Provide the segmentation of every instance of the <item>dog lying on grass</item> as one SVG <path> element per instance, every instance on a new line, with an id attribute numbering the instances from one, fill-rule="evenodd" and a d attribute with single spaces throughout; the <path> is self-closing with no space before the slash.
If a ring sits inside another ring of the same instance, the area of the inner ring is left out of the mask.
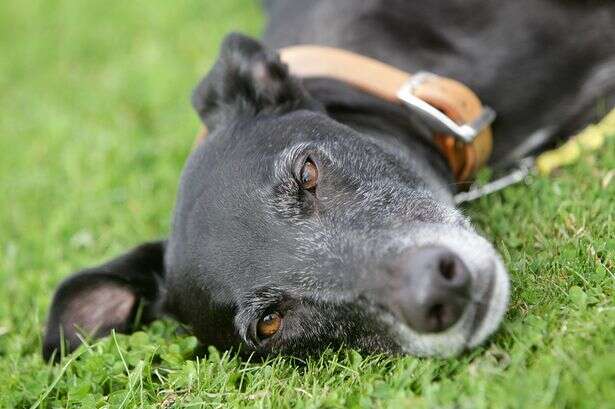
<path id="1" fill-rule="evenodd" d="M 190 156 L 181 178 L 171 235 L 167 240 L 146 243 L 103 265 L 78 272 L 61 283 L 52 302 L 43 347 L 44 358 L 56 357 L 63 341 L 70 352 L 79 345 L 81 334 L 99 337 L 112 331 L 129 332 L 135 322 L 145 323 L 166 314 L 190 326 L 201 342 L 224 348 L 239 346 L 246 352 L 303 355 L 341 344 L 370 352 L 403 353 L 425 356 L 451 356 L 480 344 L 500 325 L 509 297 L 508 273 L 494 247 L 476 232 L 452 202 L 458 186 L 450 165 L 409 110 L 332 78 L 296 78 L 280 60 L 275 50 L 297 44 L 318 44 L 366 55 L 408 72 L 424 70 L 461 81 L 497 111 L 490 165 L 504 166 L 554 143 L 599 118 L 600 114 L 615 105 L 615 3 L 544 0 L 501 2 L 482 0 L 421 2 L 397 1 L 266 1 L 269 23 L 262 43 L 239 34 L 230 34 L 222 44 L 218 60 L 194 92 L 193 105 L 210 132 Z"/>

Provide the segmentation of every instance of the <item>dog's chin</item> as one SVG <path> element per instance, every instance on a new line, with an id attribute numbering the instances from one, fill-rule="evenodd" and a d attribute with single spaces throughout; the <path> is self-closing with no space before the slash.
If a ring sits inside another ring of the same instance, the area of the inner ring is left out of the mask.
<path id="1" fill-rule="evenodd" d="M 426 225 L 413 232 L 412 237 L 404 240 L 406 246 L 425 246 L 438 245 L 447 247 L 458 255 L 470 270 L 473 281 L 472 300 L 459 320 L 451 327 L 443 332 L 426 334 L 417 332 L 402 322 L 392 317 L 385 318 L 397 334 L 402 350 L 406 353 L 419 356 L 435 356 L 448 357 L 457 355 L 484 342 L 499 326 L 506 311 L 509 299 L 509 277 L 503 262 L 491 244 L 472 230 L 467 228 L 444 225 Z"/>

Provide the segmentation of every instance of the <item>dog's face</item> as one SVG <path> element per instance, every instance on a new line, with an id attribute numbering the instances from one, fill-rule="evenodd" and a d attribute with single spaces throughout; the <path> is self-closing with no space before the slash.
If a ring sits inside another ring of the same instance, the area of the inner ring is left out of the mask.
<path id="1" fill-rule="evenodd" d="M 47 354 L 59 343 L 55 328 L 62 328 L 70 343 L 76 344 L 75 325 L 100 335 L 112 328 L 126 331 L 137 309 L 146 321 L 164 310 L 190 325 L 202 341 L 224 347 L 241 345 L 246 351 L 300 355 L 343 344 L 371 352 L 396 352 L 423 355 L 452 355 L 482 342 L 500 323 L 509 297 L 507 272 L 493 247 L 475 232 L 442 191 L 442 181 L 429 165 L 410 155 L 404 146 L 360 133 L 329 118 L 276 58 L 251 39 L 235 35 L 225 40 L 219 61 L 195 91 L 193 102 L 210 129 L 209 137 L 192 154 L 182 176 L 172 231 L 168 242 L 146 245 L 97 269 L 87 270 L 66 281 L 56 293 L 45 343 Z M 147 302 L 139 307 L 139 297 Z"/>

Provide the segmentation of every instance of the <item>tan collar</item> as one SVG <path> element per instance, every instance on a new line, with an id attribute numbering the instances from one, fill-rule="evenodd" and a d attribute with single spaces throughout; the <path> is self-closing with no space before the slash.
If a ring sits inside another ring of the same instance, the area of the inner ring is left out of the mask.
<path id="1" fill-rule="evenodd" d="M 374 59 L 336 48 L 308 45 L 301 45 L 284 48 L 279 51 L 281 60 L 289 66 L 290 73 L 300 78 L 321 77 L 331 78 L 345 82 L 366 92 L 390 102 L 406 106 L 416 113 L 433 132 L 435 143 L 449 163 L 457 182 L 469 182 L 478 169 L 486 163 L 492 151 L 492 132 L 489 125 L 496 115 L 490 108 L 483 106 L 478 98 L 469 88 L 457 81 L 432 74 L 422 73 L 413 75 Z"/>

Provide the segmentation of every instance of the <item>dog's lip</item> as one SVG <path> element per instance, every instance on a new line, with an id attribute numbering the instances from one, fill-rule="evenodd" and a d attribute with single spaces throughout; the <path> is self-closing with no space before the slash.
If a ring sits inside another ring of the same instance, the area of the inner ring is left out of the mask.
<path id="1" fill-rule="evenodd" d="M 480 298 L 480 302 L 475 303 L 476 309 L 475 315 L 466 345 L 469 348 L 476 347 L 486 340 L 499 326 L 506 311 L 509 300 L 510 292 L 510 284 L 505 267 L 498 259 L 495 264 L 495 268 L 490 276 L 490 280 L 486 289 Z"/>
<path id="2" fill-rule="evenodd" d="M 476 309 L 475 312 L 470 333 L 471 338 L 478 330 L 480 326 L 485 319 L 489 310 L 491 300 L 493 296 L 493 292 L 495 285 L 496 277 L 495 279 L 495 273 L 489 275 L 489 279 L 487 285 L 485 289 L 480 296 L 478 300 L 472 301 Z"/>

